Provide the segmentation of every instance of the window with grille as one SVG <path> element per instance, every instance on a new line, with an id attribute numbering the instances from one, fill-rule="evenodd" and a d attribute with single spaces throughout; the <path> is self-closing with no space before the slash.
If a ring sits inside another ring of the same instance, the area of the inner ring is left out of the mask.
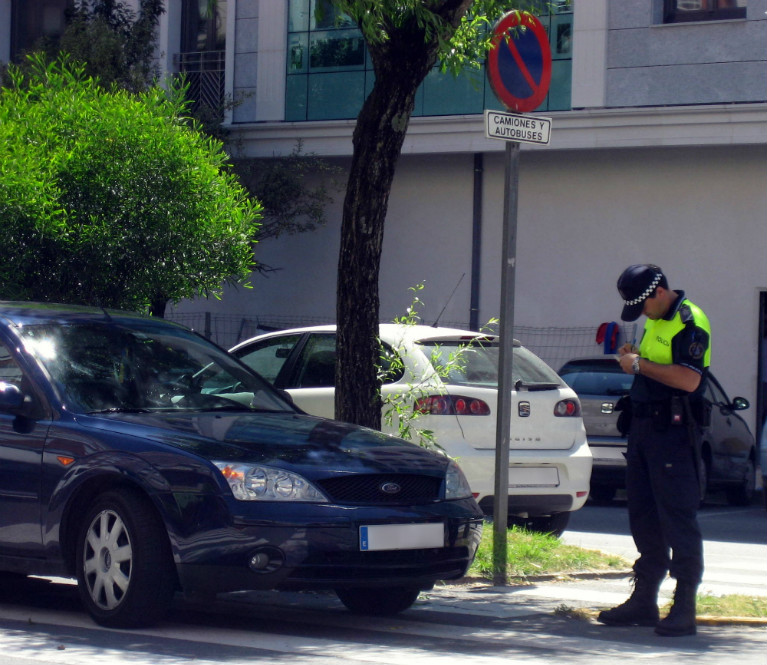
<path id="1" fill-rule="evenodd" d="M 193 111 L 208 109 L 215 115 L 222 115 L 225 103 L 225 59 L 227 0 L 184 0 L 182 7 L 182 22 L 181 53 L 177 54 L 175 60 L 177 71 L 184 74 L 189 86 L 187 96 L 191 101 Z"/>

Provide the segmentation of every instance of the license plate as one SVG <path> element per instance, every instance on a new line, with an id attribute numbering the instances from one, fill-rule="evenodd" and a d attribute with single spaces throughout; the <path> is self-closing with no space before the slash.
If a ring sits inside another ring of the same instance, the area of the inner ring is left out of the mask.
<path id="1" fill-rule="evenodd" d="M 510 467 L 508 474 L 508 486 L 511 488 L 540 487 L 557 487 L 559 484 L 558 469 L 555 467 Z"/>
<path id="2" fill-rule="evenodd" d="M 444 548 L 444 527 L 442 523 L 427 523 L 425 524 L 398 524 L 376 525 L 363 525 L 359 527 L 360 551 L 402 550 L 407 549 L 436 548 Z"/>

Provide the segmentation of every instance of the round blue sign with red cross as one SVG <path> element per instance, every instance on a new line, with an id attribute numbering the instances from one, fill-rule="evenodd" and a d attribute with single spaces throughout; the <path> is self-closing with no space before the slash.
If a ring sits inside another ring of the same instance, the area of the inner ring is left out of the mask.
<path id="1" fill-rule="evenodd" d="M 552 58 L 548 35 L 540 21 L 530 14 L 513 11 L 502 16 L 493 28 L 493 45 L 488 55 L 487 69 L 489 81 L 495 94 L 508 110 L 518 112 L 532 111 L 540 106 L 546 98 L 551 80 Z"/>

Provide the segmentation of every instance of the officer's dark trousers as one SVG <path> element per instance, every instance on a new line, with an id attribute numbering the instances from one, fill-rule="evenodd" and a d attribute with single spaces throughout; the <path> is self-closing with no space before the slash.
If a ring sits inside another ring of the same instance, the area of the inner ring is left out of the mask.
<path id="1" fill-rule="evenodd" d="M 689 440 L 689 432 L 685 426 L 670 426 L 661 432 L 651 417 L 632 417 L 627 449 L 627 475 L 626 482 L 630 527 L 635 544 L 640 555 L 634 565 L 634 575 L 654 582 L 662 580 L 668 573 L 679 581 L 700 584 L 703 572 L 703 557 L 702 538 L 696 515 L 701 496 L 696 472 L 694 450 Z"/>

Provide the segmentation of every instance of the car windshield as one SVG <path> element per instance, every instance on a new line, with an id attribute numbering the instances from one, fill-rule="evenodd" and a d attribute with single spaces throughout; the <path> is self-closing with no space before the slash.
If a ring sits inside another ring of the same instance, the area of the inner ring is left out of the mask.
<path id="1" fill-rule="evenodd" d="M 464 341 L 447 341 L 442 340 L 420 342 L 432 365 L 447 384 L 498 388 L 498 368 L 500 348 L 498 343 L 484 340 L 469 345 Z M 512 381 L 515 388 L 557 388 L 563 384 L 557 374 L 537 356 L 524 347 L 515 345 L 513 349 Z"/>
<path id="2" fill-rule="evenodd" d="M 560 371 L 560 376 L 575 392 L 581 395 L 624 395 L 630 391 L 634 376 L 623 372 L 617 362 L 600 362 L 590 362 L 568 363 L 564 365 Z"/>
<path id="3" fill-rule="evenodd" d="M 25 346 L 47 370 L 63 402 L 74 412 L 131 412 L 173 410 L 251 410 L 292 412 L 293 408 L 264 381 L 247 370 L 219 348 L 183 327 L 144 319 L 109 319 L 68 324 L 62 322 L 24 325 L 20 330 Z"/>

